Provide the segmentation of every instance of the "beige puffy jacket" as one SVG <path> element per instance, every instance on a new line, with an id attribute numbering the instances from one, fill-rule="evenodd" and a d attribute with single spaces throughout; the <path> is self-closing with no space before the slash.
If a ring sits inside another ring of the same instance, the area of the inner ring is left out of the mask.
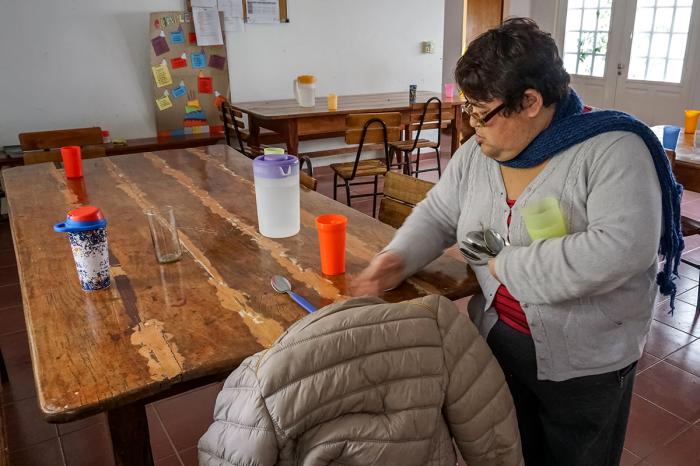
<path id="1" fill-rule="evenodd" d="M 468 465 L 523 465 L 514 406 L 501 369 L 474 325 L 447 299 L 437 296 L 428 296 L 403 303 L 389 304 L 375 298 L 357 299 L 328 306 L 292 325 L 271 348 L 246 359 L 228 378 L 216 401 L 213 423 L 199 441 L 199 462 L 201 466 L 334 465 L 409 465 L 455 466 L 456 458 L 452 438 Z"/>

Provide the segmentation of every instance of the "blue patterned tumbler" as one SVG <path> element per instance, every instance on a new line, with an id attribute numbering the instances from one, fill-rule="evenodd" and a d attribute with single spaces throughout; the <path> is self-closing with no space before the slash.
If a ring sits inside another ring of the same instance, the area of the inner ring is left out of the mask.
<path id="1" fill-rule="evenodd" d="M 86 291 L 100 290 L 110 287 L 109 258 L 106 228 L 107 222 L 99 208 L 92 206 L 83 206 L 68 212 L 66 221 L 53 226 L 55 231 L 68 233 L 70 243 L 82 288 Z"/>

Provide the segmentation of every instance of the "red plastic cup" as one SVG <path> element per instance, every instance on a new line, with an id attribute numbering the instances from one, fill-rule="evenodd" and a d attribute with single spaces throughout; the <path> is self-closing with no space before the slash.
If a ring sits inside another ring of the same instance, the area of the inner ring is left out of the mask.
<path id="1" fill-rule="evenodd" d="M 331 276 L 345 273 L 346 237 L 346 233 L 347 217 L 336 214 L 320 215 L 316 219 L 316 223 L 319 239 L 321 263 L 321 269 L 323 274 Z"/>
<path id="2" fill-rule="evenodd" d="M 63 161 L 65 174 L 67 178 L 79 178 L 83 177 L 83 170 L 81 154 L 81 148 L 78 146 L 65 146 L 60 149 Z"/>

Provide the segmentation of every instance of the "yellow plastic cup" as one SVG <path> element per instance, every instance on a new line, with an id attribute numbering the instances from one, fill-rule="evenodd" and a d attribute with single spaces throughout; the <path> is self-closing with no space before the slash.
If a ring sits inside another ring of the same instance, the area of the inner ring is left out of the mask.
<path id="1" fill-rule="evenodd" d="M 566 222 L 560 208 L 558 199 L 552 197 L 548 197 L 540 200 L 529 202 L 522 208 L 522 215 L 528 232 L 532 240 L 544 239 L 565 236 L 567 232 Z"/>
<path id="2" fill-rule="evenodd" d="M 685 126 L 684 133 L 689 134 L 694 134 L 697 128 L 698 122 L 698 118 L 700 115 L 700 110 L 685 110 Z"/>
<path id="3" fill-rule="evenodd" d="M 334 111 L 338 110 L 338 96 L 334 93 L 329 93 L 327 97 L 327 107 L 329 111 Z"/>

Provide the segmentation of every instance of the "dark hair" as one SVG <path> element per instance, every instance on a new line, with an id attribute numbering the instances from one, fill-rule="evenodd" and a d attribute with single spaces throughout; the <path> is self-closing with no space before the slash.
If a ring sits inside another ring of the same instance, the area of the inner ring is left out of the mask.
<path id="1" fill-rule="evenodd" d="M 498 27 L 485 32 L 470 43 L 466 51 L 457 64 L 455 74 L 456 81 L 468 99 L 478 102 L 490 101 L 495 98 L 501 99 L 505 105 L 504 114 L 521 111 L 524 92 L 528 89 L 534 89 L 540 92 L 545 106 L 561 102 L 567 97 L 570 78 L 565 70 L 556 45 L 550 34 L 540 30 L 536 23 L 528 18 L 511 18 L 506 20 Z"/>

